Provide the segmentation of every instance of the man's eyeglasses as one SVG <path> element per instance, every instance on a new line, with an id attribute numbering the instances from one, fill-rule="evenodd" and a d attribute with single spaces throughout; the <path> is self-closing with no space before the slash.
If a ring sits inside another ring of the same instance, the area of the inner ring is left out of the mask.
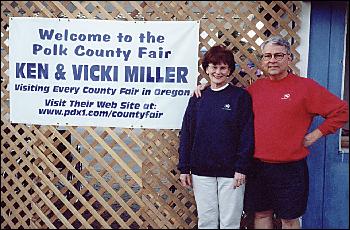
<path id="1" fill-rule="evenodd" d="M 263 61 L 267 61 L 271 60 L 271 59 L 273 56 L 275 60 L 280 61 L 284 58 L 285 55 L 289 55 L 285 53 L 277 53 L 273 54 L 267 53 L 262 55 L 262 59 Z"/>

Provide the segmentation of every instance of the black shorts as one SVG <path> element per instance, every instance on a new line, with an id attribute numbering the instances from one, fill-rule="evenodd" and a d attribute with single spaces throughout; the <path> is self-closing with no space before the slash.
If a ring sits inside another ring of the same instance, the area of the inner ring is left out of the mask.
<path id="1" fill-rule="evenodd" d="M 247 178 L 245 193 L 244 208 L 245 212 L 249 213 L 273 210 L 277 218 L 286 219 L 295 219 L 303 215 L 306 211 L 309 189 L 309 182 L 308 167 L 305 159 L 299 161 L 286 163 L 268 163 L 258 160 L 254 160 L 253 172 Z"/>

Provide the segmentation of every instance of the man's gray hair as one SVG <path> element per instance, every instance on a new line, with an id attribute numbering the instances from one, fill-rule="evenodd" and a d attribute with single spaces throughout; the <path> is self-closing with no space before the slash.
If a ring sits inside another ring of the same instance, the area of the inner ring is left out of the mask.
<path id="1" fill-rule="evenodd" d="M 267 39 L 267 40 L 262 43 L 260 47 L 262 51 L 266 45 L 270 43 L 273 44 L 279 45 L 280 46 L 284 46 L 286 49 L 288 54 L 291 54 L 290 45 L 290 43 L 286 40 L 284 39 L 280 36 L 272 36 Z"/>

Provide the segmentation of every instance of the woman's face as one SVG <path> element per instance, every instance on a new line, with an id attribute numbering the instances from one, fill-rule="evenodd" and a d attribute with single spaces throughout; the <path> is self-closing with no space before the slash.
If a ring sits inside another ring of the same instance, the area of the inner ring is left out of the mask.
<path id="1" fill-rule="evenodd" d="M 227 83 L 227 77 L 229 76 L 230 70 L 227 64 L 222 63 L 220 64 L 215 65 L 211 63 L 207 66 L 206 72 L 209 76 L 211 81 L 211 87 L 215 89 L 215 88 L 219 88 L 223 86 Z"/>

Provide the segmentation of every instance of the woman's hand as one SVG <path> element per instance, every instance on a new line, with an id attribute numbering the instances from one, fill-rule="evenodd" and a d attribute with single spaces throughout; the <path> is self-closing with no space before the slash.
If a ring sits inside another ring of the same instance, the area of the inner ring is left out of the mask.
<path id="1" fill-rule="evenodd" d="M 235 173 L 233 181 L 233 188 L 235 189 L 244 184 L 245 184 L 246 180 L 246 175 L 236 172 Z"/>
<path id="2" fill-rule="evenodd" d="M 180 174 L 180 179 L 182 186 L 189 188 L 192 187 L 192 179 L 190 174 Z"/>

